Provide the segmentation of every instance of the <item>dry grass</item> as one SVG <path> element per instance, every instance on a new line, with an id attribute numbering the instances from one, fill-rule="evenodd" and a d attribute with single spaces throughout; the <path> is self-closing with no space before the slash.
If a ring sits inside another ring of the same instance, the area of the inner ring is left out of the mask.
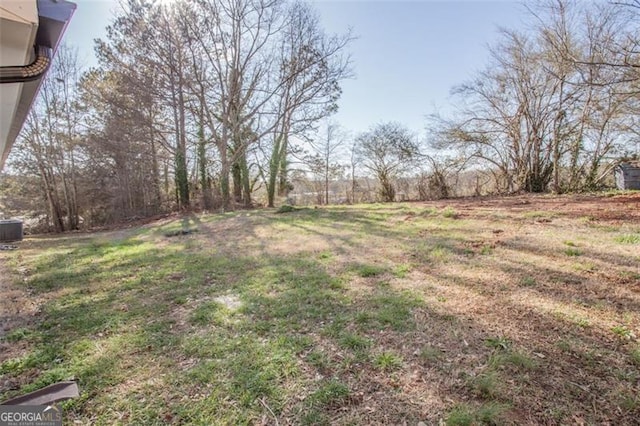
<path id="1" fill-rule="evenodd" d="M 640 195 L 607 197 L 524 197 L 308 209 L 279 214 L 260 211 L 169 220 L 132 230 L 62 238 L 32 238 L 0 259 L 11 273 L 14 298 L 30 291 L 40 308 L 11 313 L 11 326 L 4 333 L 0 363 L 0 399 L 70 376 L 77 378 L 84 392 L 81 399 L 66 404 L 70 418 L 82 423 L 207 424 L 416 424 L 421 421 L 430 424 L 630 424 L 640 419 L 640 244 Z M 199 230 L 193 234 L 165 237 L 179 228 Z"/>

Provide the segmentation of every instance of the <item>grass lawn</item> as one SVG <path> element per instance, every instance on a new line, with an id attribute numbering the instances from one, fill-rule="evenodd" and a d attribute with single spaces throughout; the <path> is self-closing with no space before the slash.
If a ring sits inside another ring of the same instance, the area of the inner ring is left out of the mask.
<path id="1" fill-rule="evenodd" d="M 297 209 L 283 214 L 265 210 L 174 218 L 135 228 L 100 233 L 27 238 L 16 251 L 0 252 L 4 291 L 0 350 L 0 400 L 69 378 L 77 380 L 82 397 L 63 404 L 70 424 L 409 424 L 634 424 L 640 417 L 640 195 L 597 198 L 538 197 Z"/>

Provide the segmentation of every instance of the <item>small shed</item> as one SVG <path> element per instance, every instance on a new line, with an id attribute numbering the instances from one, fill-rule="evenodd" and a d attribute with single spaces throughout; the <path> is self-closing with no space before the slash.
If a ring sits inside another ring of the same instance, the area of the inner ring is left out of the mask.
<path id="1" fill-rule="evenodd" d="M 623 162 L 616 167 L 614 173 L 617 188 L 623 190 L 640 190 L 640 161 L 632 161 L 628 162 Z"/>

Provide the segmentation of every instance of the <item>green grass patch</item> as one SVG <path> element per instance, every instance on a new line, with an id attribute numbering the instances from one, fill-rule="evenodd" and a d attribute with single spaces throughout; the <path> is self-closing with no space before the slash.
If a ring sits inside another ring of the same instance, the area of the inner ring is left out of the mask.
<path id="1" fill-rule="evenodd" d="M 583 254 L 582 250 L 581 250 L 577 248 L 570 247 L 564 250 L 564 254 L 571 257 L 575 257 L 580 256 Z"/>
<path id="2" fill-rule="evenodd" d="M 631 349 L 630 352 L 630 358 L 632 362 L 633 363 L 637 366 L 640 367 L 640 345 L 637 345 Z"/>
<path id="3" fill-rule="evenodd" d="M 622 410 L 629 412 L 637 412 L 640 408 L 640 398 L 637 394 L 625 392 L 618 395 L 618 399 L 617 403 Z"/>
<path id="4" fill-rule="evenodd" d="M 335 379 L 332 379 L 322 383 L 318 389 L 309 396 L 309 402 L 314 407 L 320 407 L 324 408 L 329 407 L 337 407 L 343 404 L 348 398 L 350 394 L 349 386 Z"/>
<path id="5" fill-rule="evenodd" d="M 563 339 L 556 342 L 555 345 L 558 348 L 562 351 L 566 353 L 572 353 L 574 349 L 574 345 L 570 341 Z"/>
<path id="6" fill-rule="evenodd" d="M 640 244 L 640 234 L 623 234 L 625 235 L 621 235 L 614 237 L 614 241 L 615 241 L 621 244 Z"/>
<path id="7" fill-rule="evenodd" d="M 537 362 L 531 357 L 521 352 L 515 351 L 509 351 L 507 352 L 496 353 L 491 356 L 489 363 L 491 367 L 496 368 L 503 366 L 512 366 L 518 369 L 525 370 L 534 370 L 537 366 Z"/>
<path id="8" fill-rule="evenodd" d="M 568 318 L 571 322 L 582 328 L 587 328 L 591 326 L 591 323 L 589 319 L 578 315 L 570 315 Z"/>
<path id="9" fill-rule="evenodd" d="M 477 418 L 475 410 L 469 405 L 465 404 L 458 404 L 451 409 L 447 415 L 445 422 L 447 426 L 471 426 L 475 423 Z"/>
<path id="10" fill-rule="evenodd" d="M 311 365 L 320 370 L 324 370 L 328 369 L 331 365 L 331 361 L 327 355 L 323 352 L 315 350 L 308 353 L 306 357 L 306 361 Z"/>
<path id="11" fill-rule="evenodd" d="M 504 351 L 509 350 L 512 344 L 511 340 L 503 336 L 498 337 L 486 338 L 484 342 L 487 347 L 495 349 Z"/>
<path id="12" fill-rule="evenodd" d="M 368 349 L 371 345 L 371 341 L 368 339 L 359 335 L 350 333 L 346 333 L 339 339 L 339 343 L 341 347 L 355 351 L 363 351 Z"/>
<path id="13" fill-rule="evenodd" d="M 375 356 L 374 361 L 374 366 L 379 369 L 385 371 L 392 371 L 397 370 L 401 368 L 403 364 L 403 359 L 398 355 L 394 353 L 390 352 L 384 352 Z"/>
<path id="14" fill-rule="evenodd" d="M 31 334 L 32 336 L 32 330 L 25 328 L 17 328 L 10 331 L 2 337 L 2 340 L 12 343 L 18 342 L 19 341 L 28 339 Z"/>
<path id="15" fill-rule="evenodd" d="M 332 252 L 330 251 L 323 251 L 318 254 L 318 258 L 324 260 L 328 260 L 333 258 L 334 256 Z"/>
<path id="16" fill-rule="evenodd" d="M 469 381 L 470 388 L 476 395 L 487 399 L 496 398 L 502 391 L 502 386 L 503 380 L 497 372 L 489 370 L 480 374 Z"/>
<path id="17" fill-rule="evenodd" d="M 442 216 L 445 218 L 454 219 L 458 217 L 458 212 L 453 208 L 449 206 L 448 206 L 442 210 Z"/>
<path id="18" fill-rule="evenodd" d="M 415 324 L 413 316 L 413 309 L 422 303 L 409 293 L 394 293 L 386 291 L 381 294 L 377 295 L 366 301 L 367 311 L 360 313 L 356 319 L 361 329 L 366 331 L 371 330 L 387 328 L 387 327 L 399 332 L 408 331 L 414 328 Z"/>
<path id="19" fill-rule="evenodd" d="M 216 323 L 219 324 L 223 322 L 226 312 L 226 311 L 222 305 L 216 302 L 207 302 L 197 307 L 193 312 L 190 318 L 191 323 L 195 325 L 203 326 Z"/>
<path id="20" fill-rule="evenodd" d="M 437 245 L 431 249 L 428 255 L 431 260 L 438 262 L 447 262 L 450 258 L 452 254 L 451 249 L 445 246 L 441 245 Z"/>
<path id="21" fill-rule="evenodd" d="M 612 326 L 611 330 L 617 337 L 623 340 L 629 340 L 635 337 L 633 332 L 627 327 L 623 325 L 617 325 L 613 327 Z"/>
<path id="22" fill-rule="evenodd" d="M 527 277 L 523 277 L 518 284 L 522 287 L 536 287 L 537 285 L 537 280 L 533 277 L 529 276 L 525 276 Z"/>
<path id="23" fill-rule="evenodd" d="M 487 403 L 477 407 L 467 404 L 457 404 L 449 411 L 445 419 L 446 426 L 463 426 L 486 425 L 498 425 L 503 424 L 505 418 L 505 414 L 508 410 L 509 406 L 505 404 L 493 403 Z"/>
<path id="24" fill-rule="evenodd" d="M 353 266 L 353 270 L 355 271 L 357 275 L 364 278 L 375 277 L 382 275 L 386 272 L 386 268 L 382 266 L 369 264 L 358 264 Z"/>
<path id="25" fill-rule="evenodd" d="M 598 268 L 596 264 L 592 262 L 586 261 L 581 261 L 579 262 L 574 263 L 570 266 L 576 271 L 581 272 L 594 272 L 598 270 Z"/>
<path id="26" fill-rule="evenodd" d="M 331 426 L 331 421 L 329 416 L 321 411 L 317 409 L 311 409 L 305 411 L 301 419 L 301 424 L 304 426 Z"/>
<path id="27" fill-rule="evenodd" d="M 612 244 L 613 236 L 638 231 L 622 222 L 614 235 L 568 216 L 550 229 L 523 220 L 517 209 L 502 210 L 499 201 L 495 207 L 465 208 L 463 220 L 452 210 L 416 203 L 295 209 L 292 215 L 260 210 L 183 218 L 155 226 L 91 235 L 31 237 L 17 250 L 2 255 L 16 286 L 44 302 L 39 313 L 4 335 L 0 344 L 10 349 L 0 363 L 4 399 L 69 378 L 79 381 L 83 396 L 64 404 L 74 421 L 85 424 L 366 424 L 379 421 L 391 424 L 516 424 L 530 420 L 528 408 L 537 407 L 536 420 L 550 424 L 570 423 L 574 414 L 590 424 L 606 418 L 619 424 L 631 424 L 636 417 L 633 397 L 638 377 L 640 351 L 634 334 L 638 316 L 630 290 L 636 285 L 635 257 L 625 246 Z M 604 382 L 609 390 L 598 401 L 598 416 L 593 415 L 591 401 L 576 385 L 550 396 L 545 385 L 559 379 L 597 391 Z M 594 339 L 595 325 L 620 317 L 620 325 L 608 331 L 622 340 L 612 347 L 608 339 Z M 603 274 L 561 255 L 564 249 L 577 249 L 575 240 Z M 555 315 L 559 303 L 587 308 L 594 325 L 576 314 Z M 446 413 L 428 404 L 436 382 L 440 401 L 465 402 Z M 514 341 L 500 334 L 522 325 L 533 338 Z M 196 227 L 201 232 L 169 239 L 164 234 Z M 488 324 L 480 313 L 499 304 Z M 514 409 L 506 416 L 508 406 L 491 403 L 513 401 Z M 541 341 L 557 342 L 554 348 L 538 347 Z M 510 230 L 489 238 L 490 229 Z M 498 238 L 506 243 L 492 251 Z M 560 213 L 547 212 L 539 217 L 554 217 Z M 570 221 L 570 232 L 559 232 Z M 539 243 L 549 235 L 550 246 Z M 557 364 L 560 370 L 540 367 Z"/>
<path id="28" fill-rule="evenodd" d="M 394 267 L 392 272 L 395 277 L 398 278 L 406 278 L 409 273 L 411 270 L 411 265 L 407 264 L 401 264 Z"/>
<path id="29" fill-rule="evenodd" d="M 429 217 L 434 216 L 438 214 L 438 209 L 434 207 L 430 207 L 428 208 L 422 209 L 417 213 L 421 216 L 425 217 Z"/>
<path id="30" fill-rule="evenodd" d="M 488 255 L 492 254 L 494 250 L 491 246 L 487 245 L 483 245 L 480 250 L 479 253 L 482 255 Z"/>

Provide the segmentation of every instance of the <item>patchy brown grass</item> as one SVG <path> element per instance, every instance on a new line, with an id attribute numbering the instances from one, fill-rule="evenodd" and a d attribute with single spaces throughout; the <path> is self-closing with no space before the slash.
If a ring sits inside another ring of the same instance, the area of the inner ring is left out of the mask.
<path id="1" fill-rule="evenodd" d="M 291 424 L 473 424 L 634 424 L 640 416 L 640 271 L 640 193 L 612 196 L 536 196 L 451 200 L 435 202 L 302 209 L 283 214 L 264 211 L 170 219 L 128 230 L 60 238 L 28 238 L 16 252 L 0 254 L 12 280 L 2 289 L 32 308 L 2 316 L 6 321 L 0 359 L 0 396 L 9 396 L 66 376 L 76 377 L 85 393 L 82 399 L 66 406 L 71 418 L 80 422 L 167 424 L 212 423 Z M 45 339 L 62 338 L 60 361 L 46 355 Z M 181 228 L 198 229 L 189 235 L 166 238 L 168 232 Z"/>

